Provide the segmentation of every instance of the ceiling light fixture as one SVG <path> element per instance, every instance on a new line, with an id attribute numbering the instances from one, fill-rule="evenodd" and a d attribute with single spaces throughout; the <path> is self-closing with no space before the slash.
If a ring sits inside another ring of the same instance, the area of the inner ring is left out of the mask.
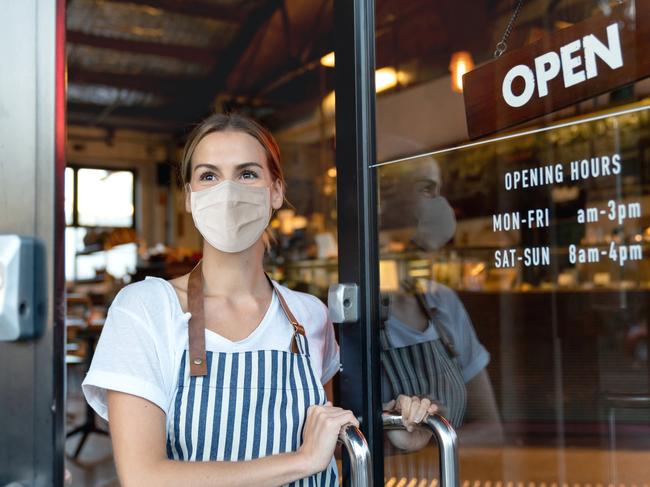
<path id="1" fill-rule="evenodd" d="M 474 68 L 474 63 L 471 54 L 467 51 L 459 51 L 452 54 L 452 55 L 449 67 L 451 74 L 451 84 L 453 92 L 462 93 L 463 91 L 463 85 L 462 78 L 464 74 L 470 71 Z"/>
<path id="2" fill-rule="evenodd" d="M 398 84 L 398 74 L 395 68 L 389 67 L 384 67 L 376 70 L 375 75 L 375 88 L 377 93 L 379 93 L 394 87 Z"/>
<path id="3" fill-rule="evenodd" d="M 376 94 L 395 87 L 399 83 L 403 85 L 409 82 L 409 76 L 404 72 L 395 70 L 393 67 L 384 67 L 375 71 L 375 86 Z M 335 106 L 335 95 L 334 91 L 330 91 L 324 98 L 322 102 L 322 107 L 324 114 L 330 116 L 334 114 Z"/>
<path id="4" fill-rule="evenodd" d="M 321 57 L 320 61 L 321 65 L 325 66 L 326 67 L 333 68 L 335 65 L 335 55 L 334 51 L 333 51 Z"/>

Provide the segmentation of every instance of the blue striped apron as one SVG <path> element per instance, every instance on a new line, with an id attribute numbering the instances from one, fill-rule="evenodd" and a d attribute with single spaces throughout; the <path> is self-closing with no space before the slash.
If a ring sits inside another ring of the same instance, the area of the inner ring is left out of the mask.
<path id="1" fill-rule="evenodd" d="M 167 456 L 171 459 L 189 461 L 243 461 L 297 450 L 301 444 L 302 431 L 308 407 L 315 404 L 322 405 L 327 399 L 323 388 L 311 365 L 307 340 L 302 327 L 295 319 L 278 289 L 273 287 L 286 316 L 294 327 L 291 351 L 263 350 L 230 353 L 206 351 L 202 293 L 203 283 L 199 264 L 191 273 L 188 288 L 188 302 L 192 316 L 188 328 L 189 335 L 188 348 L 182 352 L 176 387 L 167 421 Z M 310 477 L 295 481 L 286 485 L 317 487 L 338 485 L 338 470 L 333 457 L 327 469 Z"/>
<path id="2" fill-rule="evenodd" d="M 383 371 L 388 378 L 391 388 L 391 397 L 395 398 L 400 394 L 411 396 L 415 395 L 428 397 L 443 406 L 443 414 L 455 428 L 459 428 L 462 424 L 465 413 L 467 400 L 467 391 L 458 360 L 458 354 L 451 339 L 438 321 L 435 311 L 428 306 L 424 295 L 417 282 L 411 281 L 402 281 L 401 286 L 416 297 L 419 307 L 428 320 L 437 330 L 439 339 L 402 347 L 394 347 L 391 343 L 385 321 L 389 313 L 389 301 L 382 299 L 382 318 L 380 326 L 380 340 L 381 350 L 380 355 Z"/>

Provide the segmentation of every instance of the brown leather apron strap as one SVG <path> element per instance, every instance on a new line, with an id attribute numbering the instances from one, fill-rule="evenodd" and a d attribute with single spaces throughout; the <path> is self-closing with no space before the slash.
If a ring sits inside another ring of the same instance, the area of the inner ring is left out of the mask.
<path id="1" fill-rule="evenodd" d="M 190 359 L 190 376 L 203 376 L 207 374 L 205 339 L 205 318 L 204 307 L 203 276 L 200 261 L 190 273 L 188 283 L 188 306 L 191 317 L 188 324 L 188 344 Z M 294 329 L 291 351 L 295 353 L 301 353 L 298 341 L 298 334 L 305 336 L 304 327 L 298 322 L 281 293 L 270 277 L 266 275 L 278 298 L 281 307 Z"/>
<path id="2" fill-rule="evenodd" d="M 268 280 L 274 289 L 274 291 L 278 298 L 280 305 L 290 322 L 294 329 L 293 339 L 291 346 L 291 351 L 294 353 L 300 353 L 300 348 L 298 344 L 298 333 L 304 337 L 306 336 L 304 328 L 297 320 L 293 314 L 285 300 L 280 291 L 275 284 L 267 274 L 266 276 Z"/>
<path id="3" fill-rule="evenodd" d="M 204 305 L 203 278 L 200 261 L 191 272 L 188 281 L 188 306 L 191 317 L 188 324 L 188 334 L 190 361 L 190 376 L 203 376 L 207 374 L 205 338 L 205 322 Z"/>

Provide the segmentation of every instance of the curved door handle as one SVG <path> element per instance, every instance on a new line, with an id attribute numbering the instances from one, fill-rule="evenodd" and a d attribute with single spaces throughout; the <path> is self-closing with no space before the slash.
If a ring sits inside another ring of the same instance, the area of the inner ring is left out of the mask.
<path id="1" fill-rule="evenodd" d="M 459 487 L 459 475 L 457 445 L 457 437 L 455 431 L 449 422 L 442 416 L 438 414 L 427 416 L 425 422 L 418 427 L 430 429 L 437 441 L 439 449 L 440 477 L 440 487 Z M 388 430 L 405 429 L 402 423 L 402 417 L 401 415 L 388 412 L 384 412 L 382 416 L 384 429 Z"/>
<path id="2" fill-rule="evenodd" d="M 372 463 L 369 448 L 365 438 L 359 428 L 351 424 L 349 424 L 342 429 L 338 440 L 346 449 L 350 460 L 351 470 L 351 487 L 369 487 L 373 486 L 372 471 Z"/>

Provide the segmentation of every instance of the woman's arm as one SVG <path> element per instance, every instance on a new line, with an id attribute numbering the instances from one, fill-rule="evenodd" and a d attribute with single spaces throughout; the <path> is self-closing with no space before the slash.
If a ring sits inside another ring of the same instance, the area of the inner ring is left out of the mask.
<path id="1" fill-rule="evenodd" d="M 146 485 L 198 487 L 220 485 L 239 487 L 249 486 L 270 487 L 286 484 L 324 470 L 330 462 L 340 429 L 344 425 L 350 422 L 359 425 L 351 412 L 330 405 L 309 407 L 303 433 L 303 443 L 297 452 L 274 455 L 250 461 L 232 462 L 223 461 L 191 462 L 169 460 L 166 455 L 165 414 L 159 407 L 140 397 L 108 390 L 109 423 L 116 467 L 121 484 L 125 487 Z"/>

